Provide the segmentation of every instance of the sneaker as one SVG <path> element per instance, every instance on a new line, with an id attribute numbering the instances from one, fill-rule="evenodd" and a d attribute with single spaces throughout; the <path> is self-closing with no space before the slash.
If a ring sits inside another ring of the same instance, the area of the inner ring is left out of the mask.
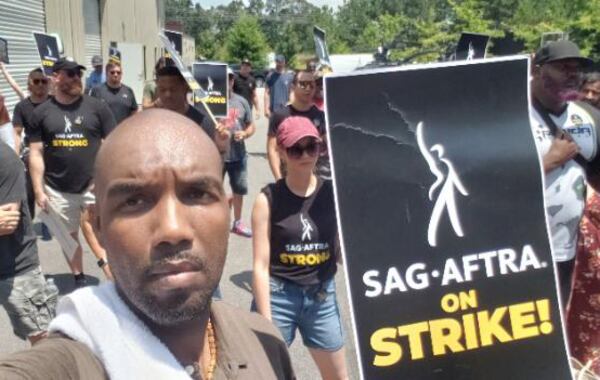
<path id="1" fill-rule="evenodd" d="M 81 273 L 77 275 L 74 275 L 75 285 L 76 288 L 81 288 L 87 286 L 87 280 L 84 274 L 82 273 Z"/>
<path id="2" fill-rule="evenodd" d="M 234 233 L 241 236 L 250 238 L 252 235 L 251 229 L 243 224 L 240 220 L 236 221 L 235 221 L 231 230 Z"/>

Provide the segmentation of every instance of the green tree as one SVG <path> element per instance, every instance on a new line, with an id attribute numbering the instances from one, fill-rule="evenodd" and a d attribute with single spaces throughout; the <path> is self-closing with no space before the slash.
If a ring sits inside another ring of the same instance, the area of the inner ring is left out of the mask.
<path id="1" fill-rule="evenodd" d="M 246 58 L 250 60 L 255 65 L 263 68 L 266 64 L 266 54 L 268 50 L 266 39 L 261 29 L 257 19 L 255 17 L 246 15 L 239 18 L 232 27 L 227 35 L 225 44 L 227 53 L 226 57 L 229 62 L 240 62 L 241 59 Z"/>

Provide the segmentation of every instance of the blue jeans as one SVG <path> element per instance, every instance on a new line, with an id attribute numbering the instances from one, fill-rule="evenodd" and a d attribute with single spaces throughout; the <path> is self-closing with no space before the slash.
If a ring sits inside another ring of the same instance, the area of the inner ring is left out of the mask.
<path id="1" fill-rule="evenodd" d="M 292 343 L 295 337 L 296 329 L 300 332 L 305 346 L 311 348 L 332 352 L 336 351 L 342 348 L 344 344 L 344 338 L 341 325 L 339 309 L 336 298 L 335 285 L 334 279 L 328 280 L 321 284 L 310 286 L 301 286 L 291 282 L 276 278 L 270 277 L 271 312 L 273 323 L 277 326 L 288 346 Z"/>
<path id="2" fill-rule="evenodd" d="M 244 157 L 242 160 L 229 162 L 224 162 L 224 176 L 226 172 L 229 177 L 230 185 L 233 193 L 239 195 L 247 195 L 248 191 L 247 178 L 247 157 Z"/>

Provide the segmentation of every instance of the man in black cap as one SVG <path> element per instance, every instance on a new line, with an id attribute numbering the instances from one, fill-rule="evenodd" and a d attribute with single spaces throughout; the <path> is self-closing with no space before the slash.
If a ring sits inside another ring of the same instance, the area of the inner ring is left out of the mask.
<path id="1" fill-rule="evenodd" d="M 254 106 L 256 110 L 257 119 L 259 115 L 258 102 L 256 94 L 256 82 L 255 78 L 251 75 L 252 67 L 251 63 L 248 59 L 244 59 L 241 61 L 240 72 L 235 76 L 234 81 L 233 92 L 243 97 L 247 101 L 249 105 Z"/>
<path id="2" fill-rule="evenodd" d="M 105 259 L 105 252 L 98 243 L 90 223 L 91 217 L 88 209 L 96 202 L 91 192 L 93 169 L 96 154 L 102 141 L 116 125 L 115 119 L 107 105 L 97 99 L 82 94 L 82 71 L 86 68 L 69 58 L 61 58 L 53 65 L 54 96 L 36 108 L 31 121 L 30 146 L 30 169 L 37 206 L 46 211 L 53 209 L 78 245 L 68 262 L 78 287 L 86 284 L 82 263 L 82 250 L 78 238 L 78 234 L 80 223 L 88 244 L 98 259 L 106 274 L 110 276 Z M 70 252 L 65 251 L 68 257 Z"/>
<path id="3" fill-rule="evenodd" d="M 586 180 L 594 187 L 598 179 L 600 156 L 597 133 L 597 115 L 572 101 L 577 99 L 581 79 L 579 70 L 592 62 L 581 55 L 577 45 L 569 41 L 563 40 L 548 43 L 535 54 L 531 85 L 533 109 L 530 111 L 532 128 L 545 175 L 545 195 L 554 259 L 557 264 L 562 301 L 565 305 L 569 296 L 578 232 L 578 226 L 584 209 Z"/>

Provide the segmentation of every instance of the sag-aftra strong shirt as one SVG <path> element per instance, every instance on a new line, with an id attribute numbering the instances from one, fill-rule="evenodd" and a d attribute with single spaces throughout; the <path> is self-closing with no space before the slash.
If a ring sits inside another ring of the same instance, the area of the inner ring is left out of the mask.
<path id="1" fill-rule="evenodd" d="M 101 142 L 116 125 L 115 119 L 107 105 L 96 99 L 85 95 L 72 104 L 64 105 L 53 98 L 36 108 L 33 115 L 30 142 L 43 142 L 44 149 L 45 183 L 57 191 L 69 193 L 82 193 L 90 184 L 92 177 L 95 158 L 100 146 Z"/>

